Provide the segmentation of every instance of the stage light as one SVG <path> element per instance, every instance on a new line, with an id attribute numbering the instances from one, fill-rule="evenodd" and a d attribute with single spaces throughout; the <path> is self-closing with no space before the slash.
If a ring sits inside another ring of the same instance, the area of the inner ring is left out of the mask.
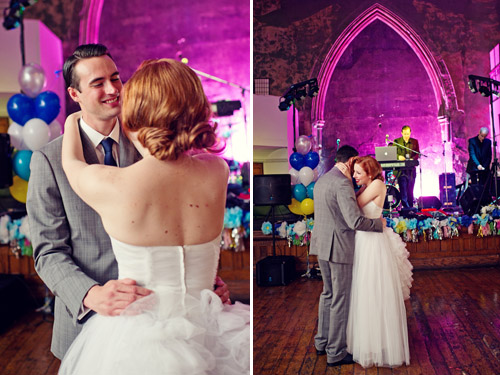
<path id="1" fill-rule="evenodd" d="M 280 98 L 279 109 L 282 111 L 287 111 L 293 103 L 294 99 L 294 97 L 290 95 L 285 96 L 287 97 L 282 97 Z"/>
<path id="2" fill-rule="evenodd" d="M 492 94 L 487 86 L 480 86 L 478 90 L 480 94 L 484 97 L 488 97 Z"/>
<path id="3" fill-rule="evenodd" d="M 469 88 L 472 93 L 474 93 L 478 92 L 477 87 L 475 81 L 476 80 L 469 79 L 468 84 Z"/>
<path id="4" fill-rule="evenodd" d="M 304 100 L 308 96 L 313 97 L 317 95 L 319 89 L 316 78 L 301 82 L 291 85 L 289 89 L 283 94 L 280 100 L 278 108 L 282 111 L 286 111 L 293 105 L 295 100 Z M 306 88 L 307 85 L 308 91 Z"/>
<path id="5" fill-rule="evenodd" d="M 305 99 L 307 94 L 305 86 L 304 88 L 298 89 L 296 92 L 295 98 L 299 100 L 301 100 Z"/>
<path id="6" fill-rule="evenodd" d="M 23 15 L 25 8 L 37 2 L 39 0 L 11 0 L 9 7 L 4 9 L 4 20 L 3 25 L 6 30 L 13 29 L 19 27 L 22 21 Z"/>
<path id="7" fill-rule="evenodd" d="M 312 98 L 318 95 L 319 89 L 318 85 L 317 80 L 316 78 L 310 80 L 309 87 L 308 96 Z"/>
<path id="8" fill-rule="evenodd" d="M 239 100 L 233 101 L 229 101 L 223 100 L 225 101 L 218 101 L 214 103 L 212 103 L 212 111 L 219 117 L 228 116 L 232 116 L 235 110 L 239 110 L 241 107 L 241 103 Z"/>

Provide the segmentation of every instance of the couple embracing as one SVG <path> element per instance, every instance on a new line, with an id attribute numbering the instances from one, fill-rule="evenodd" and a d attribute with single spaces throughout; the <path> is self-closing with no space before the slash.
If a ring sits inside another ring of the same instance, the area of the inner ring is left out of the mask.
<path id="1" fill-rule="evenodd" d="M 358 157 L 358 153 L 352 146 L 343 146 L 337 152 L 335 166 L 318 180 L 315 186 L 315 224 L 312 236 L 310 254 L 317 255 L 324 285 L 319 304 L 318 331 L 314 339 L 317 355 L 326 355 L 328 366 L 358 363 L 364 367 L 377 366 L 394 367 L 409 363 L 408 335 L 404 300 L 408 298 L 412 280 L 412 267 L 408 259 L 409 254 L 403 241 L 390 228 L 386 228 L 385 219 L 381 218 L 386 191 L 380 164 L 370 156 Z M 355 194 L 352 182 L 352 176 L 362 188 Z"/>

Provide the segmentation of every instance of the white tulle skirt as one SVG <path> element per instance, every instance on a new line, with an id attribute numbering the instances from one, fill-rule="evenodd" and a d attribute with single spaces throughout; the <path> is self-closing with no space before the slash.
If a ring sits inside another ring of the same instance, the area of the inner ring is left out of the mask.
<path id="1" fill-rule="evenodd" d="M 119 317 L 105 317 L 97 314 L 89 319 L 63 359 L 59 374 L 94 374 L 119 375 L 158 374 L 229 374 L 233 375 L 250 374 L 250 319 L 249 306 L 239 303 L 232 305 L 222 305 L 221 301 L 212 291 L 203 290 L 200 299 L 187 295 L 184 298 L 170 294 L 165 298 L 159 292 L 138 301 Z"/>
<path id="2" fill-rule="evenodd" d="M 390 229 L 386 228 L 383 233 L 357 231 L 355 239 L 355 249 L 350 308 L 347 331 L 347 340 L 348 352 L 352 353 L 353 359 L 364 367 L 378 366 L 383 367 L 394 367 L 410 363 L 406 314 L 404 300 L 409 298 L 412 280 L 412 266 L 408 259 L 409 254 L 404 243 L 399 236 Z"/>

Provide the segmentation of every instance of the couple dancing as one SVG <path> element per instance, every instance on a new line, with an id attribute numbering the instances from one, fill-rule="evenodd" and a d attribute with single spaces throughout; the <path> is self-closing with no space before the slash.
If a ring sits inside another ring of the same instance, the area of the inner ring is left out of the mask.
<path id="1" fill-rule="evenodd" d="M 210 124 L 211 110 L 199 79 L 189 67 L 177 61 L 166 59 L 144 61 L 123 89 L 123 111 L 121 107 L 122 85 L 117 68 L 106 48 L 101 45 L 83 45 L 65 63 L 64 74 L 69 94 L 80 105 L 82 112 L 68 116 L 62 141 L 61 137 L 34 154 L 28 197 L 28 210 L 33 237 L 35 264 L 38 272 L 56 296 L 56 304 L 52 350 L 62 361 L 59 374 L 249 374 L 249 306 L 241 304 L 228 305 L 227 287 L 221 285 L 213 292 L 218 262 L 228 176 L 228 168 L 224 160 L 212 154 L 219 149 L 214 127 Z M 121 129 L 118 118 L 122 111 Z"/>
<path id="2" fill-rule="evenodd" d="M 317 255 L 324 285 L 319 304 L 318 331 L 314 339 L 317 355 L 327 355 L 327 366 L 335 366 L 357 362 L 364 367 L 376 366 L 395 367 L 410 361 L 405 305 L 404 300 L 409 298 L 412 276 L 412 267 L 408 259 L 409 254 L 402 239 L 389 228 L 381 217 L 386 192 L 380 164 L 371 157 L 357 157 L 358 152 L 350 146 L 342 146 L 337 152 L 335 166 L 318 180 L 314 188 L 315 204 L 315 224 L 312 235 L 310 253 Z M 352 175 L 362 188 L 355 194 L 352 183 Z"/>

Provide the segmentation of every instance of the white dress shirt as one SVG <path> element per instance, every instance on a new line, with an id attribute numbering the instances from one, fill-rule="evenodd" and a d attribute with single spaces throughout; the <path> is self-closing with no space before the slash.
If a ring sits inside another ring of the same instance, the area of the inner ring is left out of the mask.
<path id="1" fill-rule="evenodd" d="M 100 133 L 91 127 L 81 118 L 80 123 L 81 128 L 89 138 L 95 148 L 98 159 L 100 164 L 104 164 L 104 149 L 102 145 L 101 146 L 101 141 L 106 138 L 112 138 L 115 142 L 113 145 L 113 156 L 118 166 L 120 166 L 119 159 L 119 155 L 120 125 L 118 119 L 117 119 L 114 127 L 110 134 L 106 136 Z"/>

